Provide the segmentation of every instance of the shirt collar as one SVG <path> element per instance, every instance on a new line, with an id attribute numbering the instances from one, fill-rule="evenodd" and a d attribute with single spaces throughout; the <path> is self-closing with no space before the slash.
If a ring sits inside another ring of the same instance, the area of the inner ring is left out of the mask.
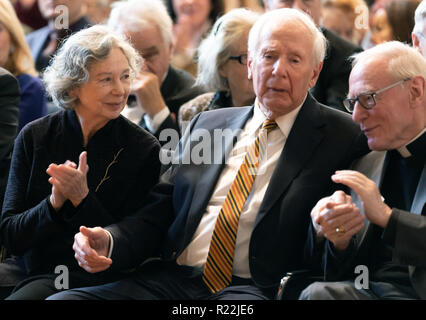
<path id="1" fill-rule="evenodd" d="M 279 128 L 286 138 L 288 137 L 294 123 L 298 114 L 306 99 L 306 96 L 300 105 L 289 113 L 281 116 L 276 119 L 275 120 Z M 261 126 L 266 119 L 265 115 L 263 113 L 260 108 L 260 103 L 256 97 L 253 119 L 255 122 L 257 129 Z"/>
<path id="2" fill-rule="evenodd" d="M 401 155 L 403 158 L 407 158 L 419 152 L 424 152 L 424 148 L 426 139 L 426 128 L 425 128 L 415 137 L 408 143 L 405 145 L 399 148 L 397 148 L 397 150 Z"/>

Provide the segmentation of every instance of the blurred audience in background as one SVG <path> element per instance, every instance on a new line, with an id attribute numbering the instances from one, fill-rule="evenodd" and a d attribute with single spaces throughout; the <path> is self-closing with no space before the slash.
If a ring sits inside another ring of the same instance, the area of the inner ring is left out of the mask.
<path id="1" fill-rule="evenodd" d="M 414 13 L 421 0 L 390 0 L 382 3 L 382 7 L 380 7 L 373 13 L 371 24 L 371 41 L 373 45 L 376 45 L 385 42 L 395 40 L 410 44 L 411 44 L 411 35 L 414 25 Z"/>
<path id="2" fill-rule="evenodd" d="M 84 0 L 86 1 L 87 11 L 87 16 L 89 20 L 90 21 L 94 24 L 105 23 L 108 19 L 111 9 L 111 4 L 117 0 Z"/>
<path id="3" fill-rule="evenodd" d="M 196 55 L 198 47 L 203 37 L 207 34 L 217 18 L 224 13 L 225 9 L 223 0 L 166 0 L 167 6 L 175 27 L 173 28 L 175 49 L 172 59 L 172 65 L 180 69 L 186 70 L 196 77 L 197 69 Z"/>
<path id="4" fill-rule="evenodd" d="M 413 46 L 426 58 L 426 38 L 425 40 L 426 34 L 426 0 L 423 0 L 416 9 L 415 14 L 415 24 L 412 33 L 412 38 Z"/>
<path id="5" fill-rule="evenodd" d="M 342 37 L 358 46 L 361 44 L 365 34 L 368 29 L 368 7 L 364 1 L 365 0 L 324 0 L 322 3 L 322 25 L 329 30 L 333 31 Z"/>
<path id="6" fill-rule="evenodd" d="M 40 12 L 38 5 L 37 0 L 11 0 L 17 15 L 22 24 L 24 29 L 27 33 L 31 31 L 39 29 L 47 25 L 47 21 L 43 17 Z"/>
<path id="7" fill-rule="evenodd" d="M 48 25 L 27 35 L 27 41 L 31 51 L 37 71 L 42 72 L 47 66 L 51 58 L 58 48 L 62 40 L 73 33 L 89 26 L 90 23 L 86 15 L 86 11 L 85 0 L 58 0 L 54 1 L 48 0 L 38 0 L 39 9 L 44 19 L 48 20 Z"/>
<path id="8" fill-rule="evenodd" d="M 19 130 L 21 130 L 26 124 L 47 114 L 46 98 L 44 87 L 34 67 L 34 63 L 28 46 L 26 42 L 23 29 L 16 15 L 12 5 L 8 0 L 0 0 L 0 66 L 12 73 L 18 80 L 20 88 L 19 119 Z"/>
<path id="9" fill-rule="evenodd" d="M 135 48 L 144 59 L 144 65 L 132 86 L 132 92 L 136 99 L 129 99 L 128 106 L 123 110 L 123 114 L 132 121 L 140 125 L 152 133 L 158 138 L 162 130 L 170 128 L 180 131 L 177 122 L 178 111 L 182 104 L 203 93 L 203 88 L 194 85 L 195 81 L 194 77 L 187 72 L 171 66 L 170 62 L 173 50 L 173 24 L 165 6 L 161 0 L 133 0 L 129 1 L 121 1 L 114 4 L 108 24 L 113 29 L 127 36 Z"/>
<path id="10" fill-rule="evenodd" d="M 250 106 L 254 103 L 255 95 L 252 80 L 248 80 L 247 53 L 248 35 L 251 28 L 260 15 L 250 10 L 242 9 L 233 9 L 218 19 L 214 25 L 209 35 L 201 44 L 199 50 L 199 64 L 198 69 L 197 84 L 205 87 L 212 92 L 201 95 L 182 106 L 179 113 L 179 121 L 181 125 L 190 120 L 198 113 L 202 111 L 228 107 Z"/>
<path id="11" fill-rule="evenodd" d="M 19 91 L 19 85 L 17 79 L 9 72 L 5 69 L 0 67 L 0 208 L 2 207 L 5 189 L 7 184 L 12 151 L 14 143 L 18 130 L 18 125 L 19 103 L 20 98 Z M 0 262 L 2 259 L 2 255 L 0 252 Z M 2 296 L 0 288 L 0 297 Z"/>

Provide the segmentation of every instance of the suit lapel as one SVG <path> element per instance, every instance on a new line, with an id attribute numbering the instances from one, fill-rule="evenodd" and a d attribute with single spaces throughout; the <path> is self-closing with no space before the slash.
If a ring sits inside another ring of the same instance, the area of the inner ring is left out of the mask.
<path id="1" fill-rule="evenodd" d="M 298 115 L 294 123 L 278 161 L 275 169 L 273 173 L 257 216 L 255 225 L 257 225 L 286 191 L 291 183 L 304 166 L 307 160 L 311 157 L 312 153 L 323 138 L 324 134 L 321 129 L 324 125 L 321 110 L 313 98 L 308 94 L 307 98 Z"/>
<path id="2" fill-rule="evenodd" d="M 224 145 L 222 148 L 222 159 L 220 164 L 205 165 L 205 170 L 200 175 L 200 179 L 195 189 L 192 202 L 188 214 L 187 224 L 186 227 L 184 244 L 183 249 L 189 243 L 205 211 L 209 201 L 213 193 L 220 175 L 225 167 L 225 162 L 226 158 L 232 150 L 234 145 L 235 139 L 225 139 Z M 233 130 L 243 129 L 248 119 L 252 117 L 253 113 L 253 107 L 251 108 L 247 108 L 236 116 L 228 119 L 224 122 L 224 126 L 221 128 L 212 128 L 215 129 L 229 129 Z M 212 137 L 212 149 L 218 147 L 214 145 L 214 140 Z M 212 130 L 211 133 L 213 135 Z"/>
<path id="3" fill-rule="evenodd" d="M 351 166 L 352 169 L 360 172 L 367 176 L 369 179 L 373 180 L 380 189 L 383 178 L 384 171 L 385 165 L 386 152 L 381 152 L 373 151 L 363 157 Z M 365 219 L 363 229 L 355 235 L 358 244 L 362 244 L 366 236 L 369 229 L 370 223 L 367 218 Z M 362 213 L 364 214 L 364 210 L 360 199 L 356 193 L 352 191 L 351 196 L 354 203 L 360 208 Z"/>
<path id="4" fill-rule="evenodd" d="M 425 193 L 426 187 L 426 163 L 425 165 L 422 172 L 413 201 L 412 206 L 410 212 L 418 214 L 422 214 L 422 211 L 424 211 L 426 207 L 426 191 Z"/>

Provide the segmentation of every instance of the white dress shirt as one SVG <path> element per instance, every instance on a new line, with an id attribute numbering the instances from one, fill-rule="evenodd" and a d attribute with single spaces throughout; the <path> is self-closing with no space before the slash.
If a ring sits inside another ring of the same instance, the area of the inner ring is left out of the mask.
<path id="1" fill-rule="evenodd" d="M 259 107 L 258 101 L 256 99 L 253 117 L 247 122 L 240 136 L 229 157 L 225 168 L 221 174 L 216 186 L 201 220 L 190 243 L 178 258 L 177 263 L 181 265 L 203 267 L 206 262 L 210 243 L 217 217 L 240 167 L 244 160 L 247 148 L 253 143 L 266 118 Z M 266 159 L 260 162 L 257 175 L 249 195 L 240 215 L 234 254 L 233 275 L 244 278 L 251 278 L 248 255 L 251 235 L 256 217 L 272 175 L 287 139 L 301 106 L 289 113 L 276 119 L 278 128 L 269 132 L 267 138 Z"/>

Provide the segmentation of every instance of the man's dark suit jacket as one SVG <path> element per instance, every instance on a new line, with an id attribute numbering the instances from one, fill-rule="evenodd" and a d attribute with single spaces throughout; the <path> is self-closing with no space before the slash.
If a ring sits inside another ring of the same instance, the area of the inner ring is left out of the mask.
<path id="1" fill-rule="evenodd" d="M 42 28 L 34 31 L 30 33 L 26 36 L 26 40 L 30 48 L 31 54 L 35 62 L 36 69 L 41 72 L 48 66 L 47 61 L 41 57 L 42 54 L 48 44 L 51 31 L 48 25 Z M 86 28 L 92 23 L 84 16 L 77 21 L 65 32 L 67 36 Z"/>
<path id="2" fill-rule="evenodd" d="M 327 51 L 322 70 L 317 81 L 316 85 L 312 88 L 311 93 L 319 102 L 345 112 L 347 112 L 343 105 L 343 101 L 346 97 L 348 92 L 348 81 L 351 70 L 351 61 L 347 58 L 356 53 L 362 51 L 362 49 L 345 40 L 326 28 L 321 28 L 322 31 L 328 42 Z"/>
<path id="3" fill-rule="evenodd" d="M 0 67 L 0 211 L 2 206 L 5 190 L 7 183 L 11 158 L 11 155 L 14 143 L 18 130 L 19 109 L 20 93 L 18 81 L 14 76 L 4 69 Z"/>
<path id="4" fill-rule="evenodd" d="M 170 128 L 179 131 L 179 126 L 177 121 L 179 109 L 184 103 L 206 92 L 202 87 L 194 85 L 195 81 L 194 77 L 186 71 L 169 66 L 167 75 L 160 88 L 162 96 L 171 113 L 163 122 L 153 135 L 158 139 L 162 130 Z M 142 116 L 140 124 L 143 128 L 148 129 Z M 161 145 L 165 142 L 160 141 Z"/>
<path id="5" fill-rule="evenodd" d="M 349 115 L 317 103 L 309 94 L 296 119 L 277 164 L 256 219 L 249 247 L 249 264 L 253 280 L 259 287 L 276 287 L 285 272 L 303 267 L 303 251 L 310 221 L 310 211 L 319 199 L 328 194 L 333 186 L 330 176 L 338 169 L 347 168 L 356 157 L 367 152 L 368 148 L 364 137 Z M 199 129 L 207 130 L 213 137 L 213 130 L 222 129 L 241 130 L 253 114 L 253 107 L 224 108 L 197 114 L 181 140 L 176 158 L 182 164 L 173 164 L 150 194 L 146 203 L 137 214 L 121 223 L 107 227 L 113 237 L 112 268 L 125 268 L 136 266 L 149 257 L 161 251 L 163 259 L 175 260 L 190 242 L 203 215 L 225 164 L 185 164 L 198 143 L 198 139 L 191 141 L 192 133 Z M 232 141 L 227 141 L 219 151 L 223 157 L 233 149 Z M 211 138 L 211 149 L 217 146 Z"/>

